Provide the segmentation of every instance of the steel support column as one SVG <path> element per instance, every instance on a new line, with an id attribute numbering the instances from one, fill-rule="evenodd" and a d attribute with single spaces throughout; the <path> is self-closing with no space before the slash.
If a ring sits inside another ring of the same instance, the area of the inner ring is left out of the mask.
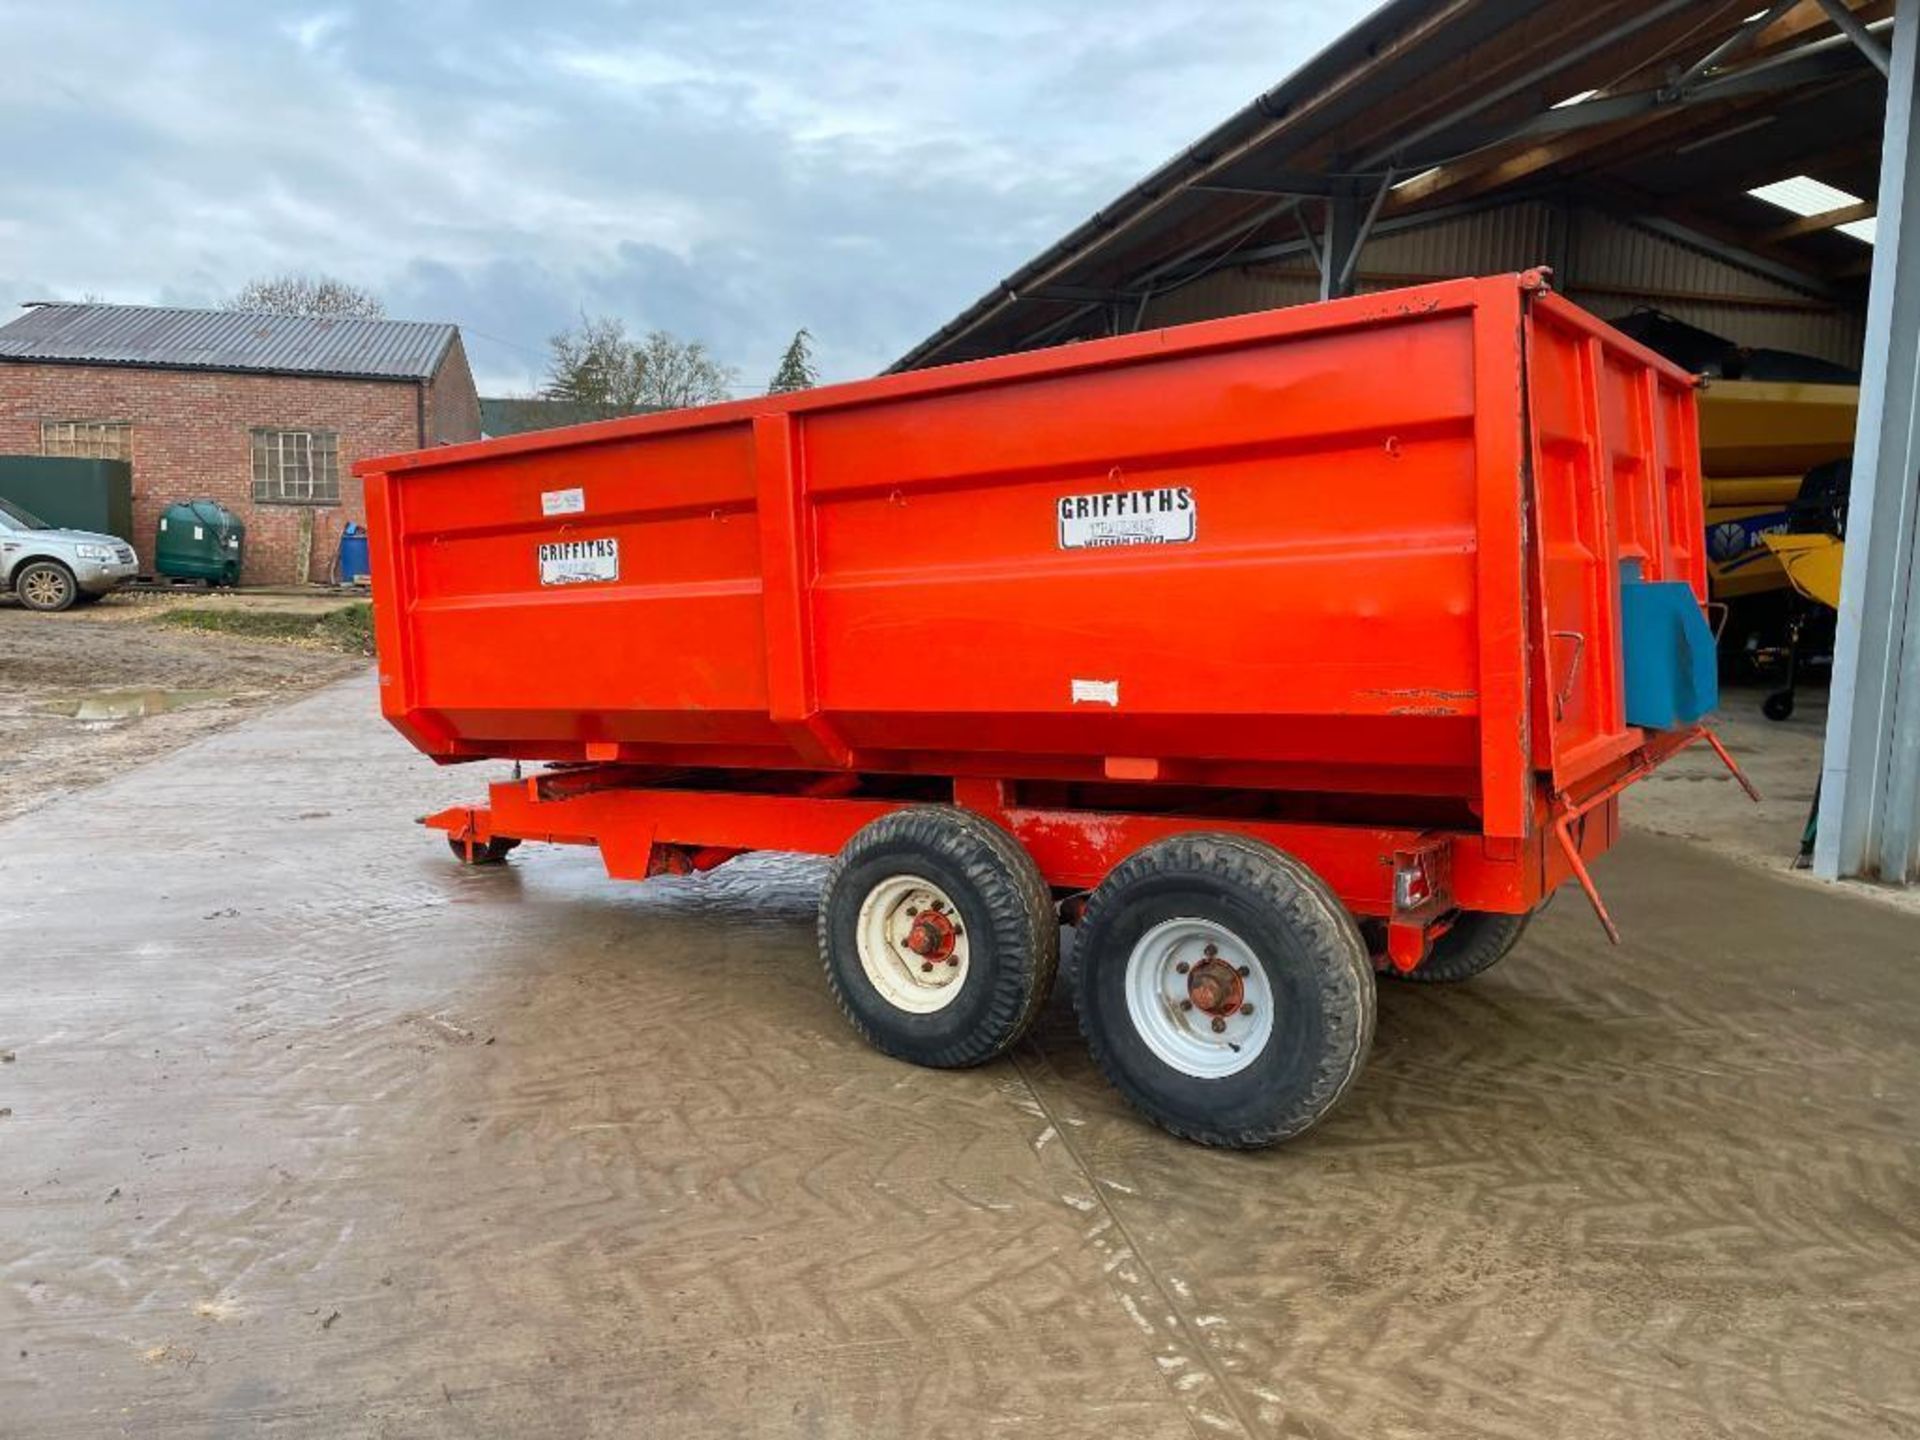
<path id="1" fill-rule="evenodd" d="M 1366 201 L 1348 186 L 1344 188 L 1326 203 L 1324 231 L 1319 251 L 1321 278 L 1319 299 L 1324 300 L 1341 297 L 1351 293 L 1358 249 L 1363 242 L 1367 211 Z"/>
<path id="2" fill-rule="evenodd" d="M 1903 201 L 1910 192 L 1920 198 L 1920 137 L 1914 133 L 1920 0 L 1897 0 L 1878 202 L 1877 242 L 1873 261 L 1842 594 L 1823 770 L 1815 871 L 1828 878 L 1875 877 L 1904 885 L 1915 878 L 1920 805 L 1920 566 L 1915 566 L 1920 486 L 1920 213 L 1909 222 Z"/>

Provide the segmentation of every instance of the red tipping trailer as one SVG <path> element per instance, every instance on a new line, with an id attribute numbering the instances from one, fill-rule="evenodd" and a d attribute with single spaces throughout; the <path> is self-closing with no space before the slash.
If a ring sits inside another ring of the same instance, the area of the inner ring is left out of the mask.
<path id="1" fill-rule="evenodd" d="M 930 1065 L 973 1064 L 1004 1052 L 1039 1010 L 1055 970 L 1059 917 L 1079 925 L 1076 1002 L 1097 1059 L 1130 1100 L 1172 1130 L 1210 1143 L 1262 1144 L 1304 1131 L 1344 1094 L 1371 1040 L 1374 972 L 1457 979 L 1498 960 L 1548 893 L 1584 868 L 1615 839 L 1619 790 L 1705 732 L 1713 691 L 1693 378 L 1551 293 L 1537 273 L 1449 282 L 803 392 L 365 461 L 383 713 L 430 757 L 550 762 L 431 820 L 467 861 L 496 862 L 522 840 L 596 844 L 614 877 L 686 873 L 762 848 L 838 855 L 820 918 L 828 980 L 856 1028 L 887 1052 Z"/>

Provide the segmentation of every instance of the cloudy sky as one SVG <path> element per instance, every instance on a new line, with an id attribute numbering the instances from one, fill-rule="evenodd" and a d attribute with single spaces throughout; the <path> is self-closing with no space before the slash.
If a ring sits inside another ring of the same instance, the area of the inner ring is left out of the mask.
<path id="1" fill-rule="evenodd" d="M 211 304 L 252 276 L 293 269 L 325 271 L 376 290 L 396 317 L 455 320 L 464 328 L 484 392 L 527 393 L 539 385 L 546 337 L 585 311 L 704 340 L 757 390 L 796 327 L 812 330 L 829 380 L 876 372 L 1025 259 L 1352 25 L 1374 0 L 869 0 L 656 4 L 435 0 L 299 5 L 260 0 L 0 0 L 0 317 L 22 299 L 99 297 L 124 303 Z"/>

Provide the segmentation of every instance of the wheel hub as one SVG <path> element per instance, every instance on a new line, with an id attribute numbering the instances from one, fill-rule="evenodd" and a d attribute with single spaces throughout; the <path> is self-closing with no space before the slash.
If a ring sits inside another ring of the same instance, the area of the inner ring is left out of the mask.
<path id="1" fill-rule="evenodd" d="M 925 910 L 915 917 L 905 939 L 906 947 L 924 960 L 940 963 L 948 961 L 953 955 L 957 945 L 956 927 L 946 914 L 937 910 Z"/>
<path id="2" fill-rule="evenodd" d="M 875 884 L 862 906 L 856 930 L 859 957 L 864 971 L 882 997 L 897 1008 L 912 1013 L 928 1013 L 946 1007 L 958 993 L 970 968 L 968 939 L 951 896 L 929 880 L 911 875 L 896 875 Z"/>
<path id="3" fill-rule="evenodd" d="M 1188 998 L 1196 1008 L 1212 1016 L 1229 1017 L 1241 1008 L 1245 997 L 1245 987 L 1242 975 L 1232 964 L 1215 956 L 1209 956 L 1189 970 L 1187 980 Z"/>
<path id="4" fill-rule="evenodd" d="M 1141 935 L 1128 958 L 1125 978 L 1127 1010 L 1137 1034 L 1158 1058 L 1181 1073 L 1203 1079 L 1224 1078 L 1246 1069 L 1264 1052 L 1275 1030 L 1276 991 L 1263 962 L 1239 934 L 1213 918 L 1193 916 L 1166 920 Z"/>

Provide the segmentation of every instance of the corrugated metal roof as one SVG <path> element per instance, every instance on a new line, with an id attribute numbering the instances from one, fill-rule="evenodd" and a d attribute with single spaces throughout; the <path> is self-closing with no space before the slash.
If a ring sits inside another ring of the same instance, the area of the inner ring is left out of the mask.
<path id="1" fill-rule="evenodd" d="M 0 361 L 32 361 L 295 374 L 353 378 L 430 380 L 458 332 L 452 324 L 97 304 L 38 303 L 0 330 Z"/>

